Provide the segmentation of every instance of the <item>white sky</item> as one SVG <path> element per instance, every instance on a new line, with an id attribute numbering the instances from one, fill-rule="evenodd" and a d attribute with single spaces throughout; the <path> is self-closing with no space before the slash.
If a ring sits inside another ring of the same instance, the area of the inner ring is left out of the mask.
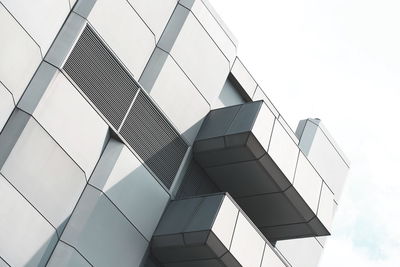
<path id="1" fill-rule="evenodd" d="M 321 261 L 320 267 L 363 266 L 395 267 L 400 265 L 400 176 L 398 170 L 400 166 L 400 61 L 400 0 L 395 0 L 240 0 L 209 0 L 239 41 L 238 55 L 294 130 L 299 120 L 309 117 L 319 117 L 353 164 L 334 224 L 334 230 Z"/>

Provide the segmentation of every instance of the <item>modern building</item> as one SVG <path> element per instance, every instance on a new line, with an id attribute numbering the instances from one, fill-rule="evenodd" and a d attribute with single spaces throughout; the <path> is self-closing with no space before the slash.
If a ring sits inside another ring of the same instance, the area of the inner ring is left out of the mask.
<path id="1" fill-rule="evenodd" d="M 292 130 L 236 55 L 237 41 L 206 0 L 0 0 L 0 266 L 59 266 L 236 267 L 315 267 L 326 241 L 349 166 L 348 161 L 318 119 L 301 120 L 296 131 Z"/>

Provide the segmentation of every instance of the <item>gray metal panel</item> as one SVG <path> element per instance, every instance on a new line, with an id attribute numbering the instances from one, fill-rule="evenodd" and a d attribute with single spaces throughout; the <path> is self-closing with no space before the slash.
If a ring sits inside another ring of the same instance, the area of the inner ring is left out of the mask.
<path id="1" fill-rule="evenodd" d="M 143 91 L 140 91 L 120 131 L 121 135 L 125 138 L 128 143 L 164 184 L 168 188 L 170 188 L 177 172 L 184 157 L 188 146 L 162 114 Z"/>
<path id="2" fill-rule="evenodd" d="M 52 43 L 62 25 L 70 10 L 69 3 L 67 0 L 58 1 L 38 0 L 35 1 L 25 0 L 16 1 L 12 0 L 2 0 L 1 2 L 5 5 L 24 28 L 35 40 L 40 46 L 42 50 L 42 54 L 45 54 Z"/>
<path id="3" fill-rule="evenodd" d="M 0 135 L 0 142 L 2 145 L 8 142 L 7 149 L 0 149 L 0 154 L 10 152 L 4 163 L 0 168 L 1 173 L 47 218 L 50 223 L 61 232 L 72 211 L 86 183 L 85 175 L 83 171 L 33 118 L 19 110 L 16 112 L 24 115 L 12 117 L 21 125 L 15 128 L 24 127 L 20 134 L 14 140 L 5 134 Z M 29 117 L 28 122 L 23 116 Z M 8 123 L 5 127 L 9 127 Z"/>
<path id="4" fill-rule="evenodd" d="M 318 266 L 318 262 L 321 255 L 323 251 L 323 248 L 315 238 L 299 238 L 301 239 L 285 240 L 276 242 L 276 247 L 279 252 L 283 255 L 292 266 L 301 267 L 314 267 Z"/>
<path id="5" fill-rule="evenodd" d="M 270 142 L 268 149 L 268 153 L 272 159 L 279 168 L 287 178 L 291 182 L 293 182 L 296 165 L 299 153 L 299 149 L 296 143 L 292 139 L 283 126 L 276 120 L 273 130 Z"/>
<path id="6" fill-rule="evenodd" d="M 278 111 L 262 89 L 261 87 L 257 86 L 257 88 L 252 98 L 253 101 L 261 100 L 265 101 L 264 102 L 274 115 L 276 117 L 280 116 Z"/>
<path id="7" fill-rule="evenodd" d="M 230 248 L 230 246 L 232 241 L 239 212 L 239 208 L 237 206 L 232 200 L 231 198 L 226 196 L 223 200 L 220 206 L 216 217 L 212 226 L 212 231 L 226 248 Z"/>
<path id="8" fill-rule="evenodd" d="M 298 223 L 300 224 L 296 224 L 280 225 L 260 228 L 260 230 L 272 241 L 270 242 L 274 242 L 282 240 L 287 240 L 306 237 L 311 235 L 310 232 L 310 227 L 307 225 L 303 223 Z M 305 236 L 304 233 L 308 233 Z M 303 234 L 298 234 L 301 233 Z"/>
<path id="9" fill-rule="evenodd" d="M 233 66 L 231 70 L 231 73 L 241 88 L 243 92 L 247 97 L 249 99 L 251 99 L 257 87 L 257 83 L 251 75 L 238 57 L 237 56 Z"/>
<path id="10" fill-rule="evenodd" d="M 0 169 L 7 160 L 9 155 L 13 149 L 20 136 L 26 125 L 30 117 L 27 113 L 22 112 L 18 109 L 14 109 L 9 119 L 3 129 L 0 136 Z"/>
<path id="11" fill-rule="evenodd" d="M 195 162 L 197 161 L 192 160 L 189 166 L 183 179 L 180 187 L 176 197 L 178 199 L 186 197 L 199 195 L 220 192 L 216 186 L 210 179 L 203 169 Z"/>
<path id="12" fill-rule="evenodd" d="M 332 192 L 325 183 L 323 183 L 317 212 L 318 217 L 328 230 L 331 229 L 331 225 L 332 225 L 335 212 L 338 205 L 334 198 L 334 194 Z"/>
<path id="13" fill-rule="evenodd" d="M 228 250 L 221 242 L 211 231 L 216 216 L 217 216 L 221 203 L 225 197 L 224 194 L 219 194 L 210 196 L 185 199 L 171 202 L 166 211 L 155 233 L 152 243 L 152 252 L 154 256 L 166 266 L 174 266 L 179 263 L 177 266 L 190 266 L 197 261 L 197 266 L 208 266 L 209 260 L 214 259 L 214 261 Z M 184 236 L 185 242 L 179 243 L 168 242 L 168 238 L 172 235 L 179 236 Z M 165 241 L 162 243 L 158 242 L 161 238 Z"/>
<path id="14" fill-rule="evenodd" d="M 144 267 L 162 267 L 155 258 L 154 260 L 154 257 L 150 254 L 149 254 L 147 259 L 145 263 L 144 262 Z"/>
<path id="15" fill-rule="evenodd" d="M 14 96 L 15 101 L 18 101 L 36 70 L 42 59 L 41 56 L 40 48 L 24 30 L 7 10 L 0 3 L 0 34 L 1 38 L 0 47 L 0 56 L 1 60 L 0 69 L 0 80 L 11 92 Z M 14 3 L 20 6 L 19 7 L 20 11 L 31 11 L 16 1 L 8 1 L 12 4 Z"/>
<path id="16" fill-rule="evenodd" d="M 190 222 L 195 214 L 197 209 L 200 205 L 202 201 L 202 198 L 190 198 L 185 200 L 175 201 L 171 202 L 165 212 L 154 234 L 154 236 L 170 235 L 185 232 L 186 227 Z"/>
<path id="17" fill-rule="evenodd" d="M 186 226 L 185 231 L 188 232 L 192 232 L 211 229 L 214 222 L 215 216 L 217 213 L 221 204 L 221 199 L 224 196 L 218 195 L 214 195 L 203 199 L 203 200 L 200 206 L 196 211 L 194 218 L 192 218 L 191 222 Z"/>
<path id="18" fill-rule="evenodd" d="M 200 0 L 180 0 L 178 3 L 190 9 L 193 14 L 196 18 L 206 30 L 212 39 L 221 51 L 229 61 L 231 67 L 236 56 L 236 46 L 234 42 L 229 34 L 227 29 L 223 25 L 222 21 L 218 19 L 218 15 L 213 11 L 213 7 L 208 3 L 204 1 Z"/>
<path id="19" fill-rule="evenodd" d="M 118 267 L 133 266 L 140 266 L 147 249 L 148 243 L 145 239 L 108 198 L 103 193 L 89 185 L 85 189 L 67 226 L 61 238 L 62 240 L 76 248 L 89 262 L 95 266 L 105 267 L 114 266 Z"/>
<path id="20" fill-rule="evenodd" d="M 89 182 L 91 184 L 104 192 L 110 199 L 140 232 L 144 235 L 147 240 L 150 240 L 166 205 L 169 200 L 169 195 L 130 150 L 122 143 L 111 138 L 103 153 Z"/>
<path id="21" fill-rule="evenodd" d="M 59 241 L 55 249 L 52 254 L 51 258 L 46 266 L 51 267 L 88 267 L 93 266 L 83 257 L 72 247 L 66 244 L 61 241 Z"/>
<path id="22" fill-rule="evenodd" d="M 212 110 L 207 116 L 203 123 L 202 127 L 199 132 L 198 136 L 196 137 L 195 150 L 198 145 L 199 141 L 205 140 L 207 141 L 213 138 L 222 136 L 226 136 L 225 138 L 229 139 L 229 136 L 250 132 L 253 128 L 259 112 L 263 104 L 262 100 L 256 102 L 246 103 L 228 107 Z M 243 145 L 248 140 L 243 140 L 245 141 L 240 144 Z M 231 146 L 235 146 L 232 143 Z"/>
<path id="23" fill-rule="evenodd" d="M 285 130 L 286 132 L 296 144 L 297 145 L 299 145 L 299 140 L 296 134 L 291 128 L 289 125 L 281 115 L 279 115 L 277 119 L 278 119 L 279 122 Z"/>
<path id="24" fill-rule="evenodd" d="M 308 155 L 312 146 L 313 140 L 314 139 L 318 129 L 318 125 L 313 123 L 307 119 L 308 120 L 301 120 L 298 125 L 296 131 L 296 135 L 300 141 L 299 143 L 299 147 L 305 155 Z"/>
<path id="25" fill-rule="evenodd" d="M 286 266 L 283 262 L 281 258 L 278 257 L 276 253 L 274 253 L 274 248 L 267 243 L 264 251 L 262 263 L 261 267 L 284 267 Z"/>
<path id="26" fill-rule="evenodd" d="M 37 70 L 35 74 L 29 84 L 23 96 L 18 103 L 18 108 L 32 115 L 40 102 L 49 86 L 50 86 L 59 72 L 56 67 L 50 64 L 45 61 L 42 61 Z"/>
<path id="27" fill-rule="evenodd" d="M 128 0 L 128 1 L 139 15 L 140 15 L 151 30 L 154 34 L 157 42 L 158 41 L 172 13 L 177 3 L 177 0 Z"/>
<path id="28" fill-rule="evenodd" d="M 300 152 L 298 161 L 294 180 L 293 184 L 297 191 L 301 194 L 302 198 L 306 201 L 309 207 L 316 213 L 317 213 L 318 204 L 320 199 L 320 194 L 323 181 L 322 179 L 308 160 L 301 152 Z"/>
<path id="29" fill-rule="evenodd" d="M 237 89 L 234 83 L 230 80 L 231 75 L 229 75 L 225 82 L 225 83 L 220 93 L 213 103 L 212 102 L 212 107 L 213 109 L 218 108 L 241 104 L 245 103 L 246 101 Z"/>
<path id="30" fill-rule="evenodd" d="M 240 109 L 238 113 L 236 115 L 234 119 L 234 120 L 225 134 L 227 135 L 240 133 L 243 132 L 247 132 L 252 129 L 258 113 L 260 109 L 263 102 L 262 101 L 258 101 L 250 104 L 244 104 L 240 105 Z"/>
<path id="31" fill-rule="evenodd" d="M 305 123 L 302 120 L 299 125 L 298 130 L 301 134 L 299 146 L 303 152 L 318 171 L 323 178 L 325 183 L 326 183 L 335 195 L 335 200 L 338 201 L 342 192 L 346 176 L 349 170 L 349 162 L 346 158 L 343 153 L 325 128 L 319 119 L 307 119 Z"/>
<path id="32" fill-rule="evenodd" d="M 10 265 L 5 262 L 1 257 L 0 259 L 0 267 L 10 267 Z"/>
<path id="33" fill-rule="evenodd" d="M 156 47 L 139 81 L 143 87 L 171 121 L 177 129 L 185 138 L 189 144 L 193 143 L 200 128 L 203 120 L 210 110 L 209 104 L 197 89 L 181 68 L 177 64 L 169 54 Z"/>
<path id="34" fill-rule="evenodd" d="M 201 0 L 201 1 L 207 8 L 209 12 L 213 15 L 214 19 L 218 22 L 220 26 L 224 31 L 226 35 L 227 35 L 232 42 L 236 46 L 238 45 L 238 41 L 234 35 L 222 19 L 214 8 L 208 0 Z"/>
<path id="35" fill-rule="evenodd" d="M 156 41 L 154 35 L 139 15 L 126 0 L 102 0 L 96 2 L 88 17 L 90 24 L 99 34 L 109 46 L 111 49 L 132 74 L 138 80 L 156 45 Z"/>
<path id="36" fill-rule="evenodd" d="M 11 93 L 0 83 L 0 133 L 8 119 L 12 112 L 15 106 L 14 105 L 14 101 Z"/>
<path id="37" fill-rule="evenodd" d="M 253 134 L 257 140 L 261 145 L 264 149 L 262 150 L 267 150 L 269 146 L 271 139 L 273 129 L 276 122 L 276 118 L 273 113 L 263 101 L 260 108 L 260 109 L 258 113 L 257 118 L 253 126 L 252 131 Z"/>
<path id="38" fill-rule="evenodd" d="M 295 132 L 296 137 L 300 140 L 302 138 L 303 132 L 304 132 L 307 121 L 306 119 L 304 120 L 299 121 L 298 125 Z M 301 148 L 303 147 L 300 147 L 304 153 L 307 154 L 308 154 L 307 147 Z M 300 142 L 299 145 L 300 146 Z"/>
<path id="39" fill-rule="evenodd" d="M 132 79 L 124 68 L 115 58 L 90 27 L 87 26 L 78 41 L 71 53 L 63 68 L 66 72 L 116 129 L 118 129 L 124 118 L 139 87 L 137 83 Z"/>
<path id="40" fill-rule="evenodd" d="M 232 240 L 230 251 L 234 256 L 241 264 L 243 266 L 260 266 L 266 242 L 263 237 L 248 219 L 242 214 L 244 213 L 239 213 L 236 224 L 235 229 Z"/>
<path id="41" fill-rule="evenodd" d="M 43 61 L 23 96 L 18 104 L 19 108 L 32 115 L 41 125 L 55 140 L 77 163 L 85 171 L 86 177 L 90 176 L 101 154 L 108 139 L 108 131 L 109 127 L 107 124 L 61 72 L 53 66 Z"/>
<path id="42" fill-rule="evenodd" d="M 87 19 L 87 18 L 90 14 L 90 13 L 97 1 L 98 0 L 74 0 L 78 2 L 76 4 L 73 8 L 73 13 L 75 13 L 82 17 L 83 18 Z"/>
<path id="43" fill-rule="evenodd" d="M 252 160 L 233 164 L 230 164 L 206 168 L 206 171 L 219 188 L 228 192 L 234 197 L 238 197 L 268 193 L 277 192 L 282 191 L 276 184 L 273 179 L 271 179 L 265 171 L 265 169 L 259 161 Z"/>
<path id="44" fill-rule="evenodd" d="M 69 55 L 81 33 L 87 24 L 86 20 L 75 12 L 71 12 L 67 18 L 64 24 L 53 43 L 51 47 L 45 56 L 45 60 L 54 66 L 58 68 L 62 68 Z M 80 4 L 87 3 L 87 1 L 83 2 L 79 1 L 78 5 Z"/>
<path id="45" fill-rule="evenodd" d="M 197 162 L 205 169 L 233 163 L 234 162 L 243 162 L 256 160 L 263 156 L 266 152 L 252 133 L 248 132 L 240 133 L 241 134 L 227 135 L 228 136 L 196 141 L 194 149 L 194 155 Z"/>
<path id="46" fill-rule="evenodd" d="M 0 174 L 0 215 L 1 213 L 0 226 L 1 231 L 0 238 L 0 255 L 12 266 L 44 266 L 48 259 L 58 239 L 55 230 L 25 198 Z"/>
<path id="47" fill-rule="evenodd" d="M 159 47 L 169 53 L 193 82 L 208 102 L 212 103 L 222 89 L 230 68 L 228 60 L 215 43 L 208 33 L 193 14 L 185 7 L 178 5 L 175 10 L 158 44 Z"/>
<path id="48" fill-rule="evenodd" d="M 214 137 L 223 136 L 229 128 L 235 117 L 238 112 L 239 112 L 241 105 L 236 105 L 238 106 L 233 106 L 215 110 L 210 111 L 203 123 L 203 124 L 196 138 L 196 140 L 208 139 Z"/>
<path id="49" fill-rule="evenodd" d="M 301 216 L 293 206 L 286 199 L 285 195 L 278 193 L 272 193 L 270 194 L 257 195 L 251 197 L 241 198 L 237 200 L 238 204 L 245 210 L 247 215 L 256 223 L 259 228 L 267 227 L 270 226 L 281 225 L 283 220 L 287 224 L 291 224 L 299 222 L 301 220 Z M 260 214 L 258 206 L 262 206 L 263 210 L 268 211 Z"/>

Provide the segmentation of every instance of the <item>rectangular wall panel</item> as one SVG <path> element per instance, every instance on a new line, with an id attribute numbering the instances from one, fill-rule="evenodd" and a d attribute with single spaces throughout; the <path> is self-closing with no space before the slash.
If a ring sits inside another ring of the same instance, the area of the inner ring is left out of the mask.
<path id="1" fill-rule="evenodd" d="M 169 195 L 131 151 L 123 144 L 123 143 L 111 138 L 89 182 L 90 184 L 103 191 L 104 193 L 120 210 L 147 240 L 150 240 L 166 205 L 169 200 Z"/>
<path id="2" fill-rule="evenodd" d="M 2 175 L 0 175 L 0 240 L 0 255 L 12 266 L 44 266 L 50 254 L 56 243 L 57 239 L 54 228 L 24 199 Z"/>
<path id="3" fill-rule="evenodd" d="M 160 107 L 184 137 L 185 137 L 189 144 L 192 144 L 201 126 L 203 119 L 210 110 L 209 104 L 181 69 L 171 57 L 170 55 L 158 48 L 156 48 L 143 73 L 139 82 L 152 98 Z"/>
<path id="4" fill-rule="evenodd" d="M 76 248 L 93 266 L 100 267 L 116 267 L 139 266 L 145 254 L 148 243 L 143 237 L 118 209 L 112 203 L 103 193 L 89 185 L 86 188 L 61 238 L 62 240 Z"/>
<path id="5" fill-rule="evenodd" d="M 225 82 L 225 83 L 221 91 L 218 96 L 212 104 L 212 109 L 214 109 L 245 103 L 246 101 L 242 96 L 230 77 L 233 75 L 229 75 Z"/>
<path id="6" fill-rule="evenodd" d="M 19 108 L 32 115 L 41 125 L 57 142 L 77 163 L 85 172 L 88 179 L 100 156 L 104 146 L 108 138 L 108 126 L 105 122 L 80 93 L 60 71 L 51 65 L 43 61 L 18 105 Z"/>
<path id="7" fill-rule="evenodd" d="M 0 138 L 0 158 L 6 158 L 5 162 L 0 168 L 1 174 L 9 180 L 46 218 L 49 222 L 61 232 L 73 209 L 86 183 L 84 172 L 75 163 L 36 121 L 32 117 L 19 110 L 10 119 L 10 123 L 6 124 L 5 129 L 10 128 L 24 127 L 22 131 L 19 135 L 11 137 L 9 132 L 3 132 Z M 7 153 L 8 147 L 10 151 L 7 156 Z M 27 122 L 25 117 L 29 118 Z M 15 137 L 15 141 L 11 139 Z"/>
<path id="8" fill-rule="evenodd" d="M 45 266 L 50 267 L 88 267 L 93 266 L 84 258 L 72 247 L 60 241 L 57 245 L 47 265 Z"/>
<path id="9" fill-rule="evenodd" d="M 11 265 L 8 265 L 1 257 L 0 259 L 0 267 L 8 267 Z"/>
<path id="10" fill-rule="evenodd" d="M 128 1 L 139 15 L 144 21 L 148 26 L 154 34 L 156 38 L 156 41 L 158 41 L 174 9 L 177 4 L 177 0 L 128 0 Z"/>
<path id="11" fill-rule="evenodd" d="M 191 10 L 191 11 L 196 18 L 205 29 L 210 36 L 214 42 L 225 56 L 229 62 L 232 68 L 236 55 L 236 46 L 233 36 L 227 32 L 219 19 L 217 14 L 213 13 L 213 7 L 209 4 L 201 0 L 180 0 L 179 4 Z"/>
<path id="12" fill-rule="evenodd" d="M 311 237 L 312 238 L 302 238 L 289 240 L 277 241 L 276 246 L 277 250 L 281 253 L 290 264 L 295 267 L 314 267 L 318 266 L 318 262 L 320 257 L 322 253 L 323 248 L 315 238 Z"/>
<path id="13" fill-rule="evenodd" d="M 126 0 L 104 0 L 97 1 L 87 19 L 113 51 L 123 63 L 136 79 L 138 79 L 151 55 L 156 44 L 154 35 Z"/>
<path id="14" fill-rule="evenodd" d="M 29 0 L 2 0 L 1 2 L 6 6 L 18 21 L 35 40 L 40 45 L 43 55 L 47 52 L 62 25 L 70 10 L 68 0 L 48 1 L 50 0 L 37 0 L 33 1 Z"/>
<path id="15" fill-rule="evenodd" d="M 178 5 L 173 14 L 157 46 L 169 53 L 172 57 L 183 70 L 207 100 L 212 103 L 222 89 L 225 81 L 230 69 L 229 61 L 221 51 L 201 24 L 187 8 L 180 5 Z"/>
<path id="16" fill-rule="evenodd" d="M 10 92 L 0 83 L 0 133 L 12 112 L 14 108 L 14 105 L 13 98 Z"/>
<path id="17" fill-rule="evenodd" d="M 248 71 L 239 58 L 236 58 L 235 62 L 231 70 L 231 72 L 236 81 L 238 82 L 244 91 L 245 95 L 246 93 L 249 99 L 252 97 L 256 89 L 257 85 L 257 83 Z"/>
<path id="18" fill-rule="evenodd" d="M 25 89 L 41 61 L 41 55 L 39 47 L 4 7 L 0 2 L 0 34 L 1 38 L 0 45 L 0 81 L 11 91 L 14 96 L 15 101 L 18 101 Z"/>

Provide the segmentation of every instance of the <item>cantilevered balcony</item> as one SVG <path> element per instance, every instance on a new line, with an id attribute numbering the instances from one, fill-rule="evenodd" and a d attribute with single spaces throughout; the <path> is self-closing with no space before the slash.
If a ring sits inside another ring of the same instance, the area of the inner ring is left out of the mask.
<path id="1" fill-rule="evenodd" d="M 238 267 L 242 266 L 281 267 L 286 266 L 269 243 L 228 194 L 221 193 L 214 195 L 203 196 L 180 200 L 172 201 L 167 208 L 153 236 L 151 243 L 151 254 L 166 267 Z"/>
<path id="2" fill-rule="evenodd" d="M 329 226 L 335 205 L 332 192 L 317 171 L 298 147 L 298 140 L 281 117 L 276 117 L 264 102 L 259 101 L 213 110 L 207 116 L 198 135 L 194 144 L 194 158 L 204 169 L 221 191 L 226 191 L 230 194 L 266 237 L 272 240 L 278 240 L 302 237 L 329 235 Z"/>

